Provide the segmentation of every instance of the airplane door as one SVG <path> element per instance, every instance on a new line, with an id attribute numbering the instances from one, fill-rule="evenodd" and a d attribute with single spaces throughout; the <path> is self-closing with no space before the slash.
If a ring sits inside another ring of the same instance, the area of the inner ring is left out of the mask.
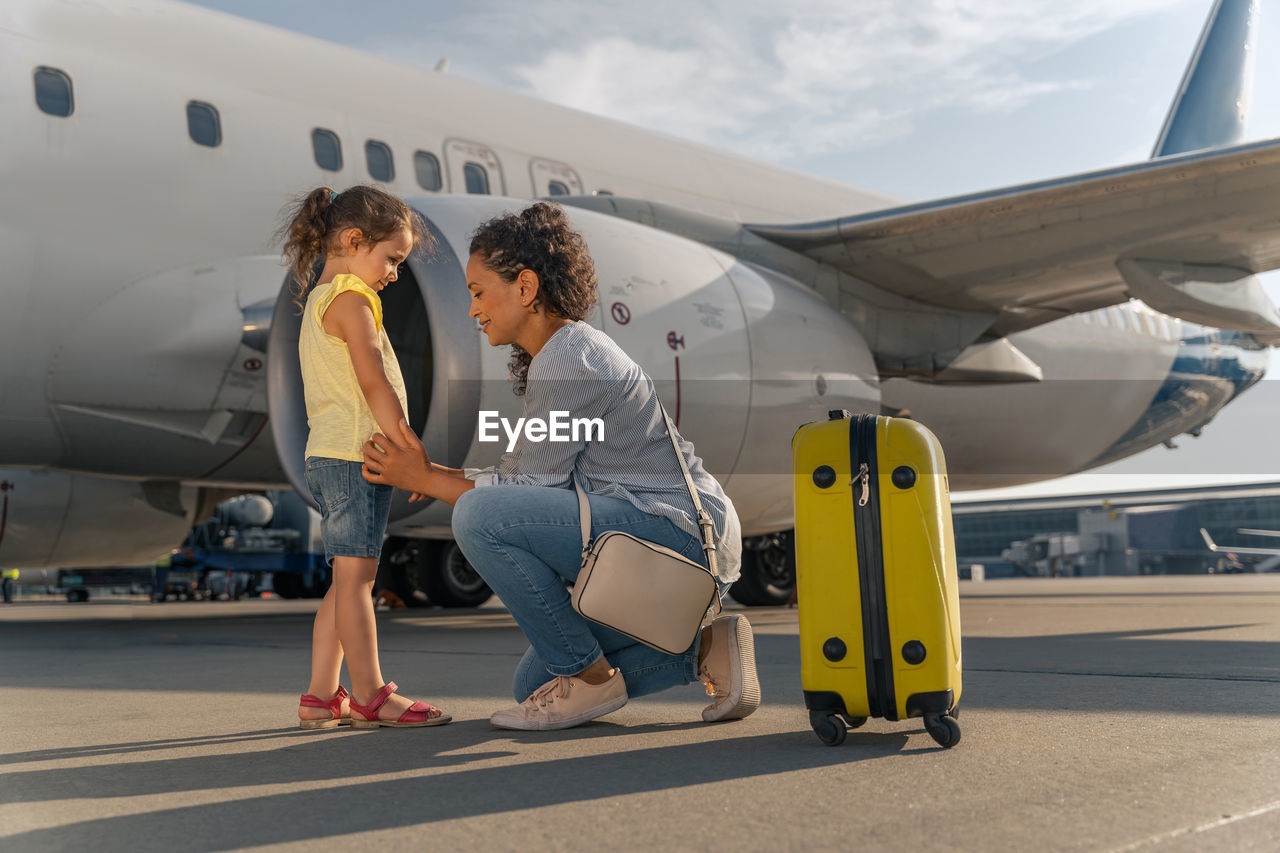
<path id="1" fill-rule="evenodd" d="M 506 191 L 500 162 L 495 152 L 490 148 L 481 144 L 459 139 L 450 139 L 445 142 L 444 151 L 452 191 L 474 194 L 505 195 Z"/>
<path id="2" fill-rule="evenodd" d="M 574 170 L 566 164 L 542 159 L 531 159 L 530 164 L 530 172 L 533 185 L 533 196 L 538 197 L 552 197 L 570 195 L 580 195 L 584 193 L 582 181 Z"/>

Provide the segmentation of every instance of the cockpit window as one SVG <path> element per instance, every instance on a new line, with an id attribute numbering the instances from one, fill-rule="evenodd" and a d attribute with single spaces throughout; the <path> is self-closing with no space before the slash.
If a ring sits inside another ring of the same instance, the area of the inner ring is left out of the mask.
<path id="1" fill-rule="evenodd" d="M 74 105 L 72 81 L 66 73 L 56 68 L 42 66 L 35 69 L 33 76 L 36 102 L 39 109 L 47 114 L 59 117 L 68 117 L 73 113 Z"/>

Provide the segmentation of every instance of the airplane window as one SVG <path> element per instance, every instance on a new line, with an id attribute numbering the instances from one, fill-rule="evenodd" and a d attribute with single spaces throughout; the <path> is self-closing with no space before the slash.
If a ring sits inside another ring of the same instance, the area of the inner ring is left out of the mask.
<path id="1" fill-rule="evenodd" d="M 463 169 L 465 180 L 466 192 L 470 194 L 490 194 L 488 174 L 484 167 L 478 164 L 467 162 Z"/>
<path id="2" fill-rule="evenodd" d="M 218 147 L 221 142 L 220 118 L 217 109 L 208 103 L 196 101 L 190 101 L 187 105 L 187 117 L 189 134 L 192 140 L 201 145 L 209 147 Z"/>
<path id="3" fill-rule="evenodd" d="M 559 181 L 553 180 L 548 183 L 549 196 L 566 196 L 570 194 L 567 186 Z"/>
<path id="4" fill-rule="evenodd" d="M 439 191 L 443 187 L 442 175 L 439 160 L 434 154 L 420 150 L 415 152 L 414 159 L 416 178 L 420 187 L 431 192 Z"/>
<path id="5" fill-rule="evenodd" d="M 379 181 L 390 182 L 394 180 L 394 167 L 391 148 L 383 142 L 372 140 L 367 140 L 365 146 L 367 166 L 370 176 Z"/>
<path id="6" fill-rule="evenodd" d="M 315 128 L 312 133 L 313 154 L 317 165 L 328 171 L 341 171 L 343 163 L 340 140 L 335 133 L 327 129 Z"/>
<path id="7" fill-rule="evenodd" d="M 43 112 L 57 117 L 66 117 L 72 114 L 74 107 L 72 83 L 70 77 L 63 71 L 49 67 L 42 66 L 35 69 L 33 76 L 37 107 Z"/>

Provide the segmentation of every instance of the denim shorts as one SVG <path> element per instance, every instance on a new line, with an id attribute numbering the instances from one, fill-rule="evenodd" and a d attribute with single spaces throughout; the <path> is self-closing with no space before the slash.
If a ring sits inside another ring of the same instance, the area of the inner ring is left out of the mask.
<path id="1" fill-rule="evenodd" d="M 327 562 L 331 565 L 335 556 L 376 558 L 380 556 L 388 521 L 393 487 L 369 483 L 361 474 L 362 463 L 325 457 L 308 457 L 305 461 L 306 482 L 322 513 L 321 530 Z"/>

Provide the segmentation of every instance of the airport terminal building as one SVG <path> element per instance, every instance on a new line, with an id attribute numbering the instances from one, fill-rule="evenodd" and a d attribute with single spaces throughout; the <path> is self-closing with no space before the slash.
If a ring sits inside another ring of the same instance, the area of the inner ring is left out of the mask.
<path id="1" fill-rule="evenodd" d="M 1231 546 L 1280 549 L 1280 539 L 1237 532 L 1242 528 L 1280 531 L 1280 484 L 1274 483 L 1203 487 L 989 501 L 952 504 L 958 558 L 963 577 L 972 565 L 981 564 L 987 577 L 1006 575 L 1116 575 L 1280 570 L 1280 557 L 1229 555 Z M 1200 532 L 1203 527 L 1222 550 L 1211 552 Z"/>

